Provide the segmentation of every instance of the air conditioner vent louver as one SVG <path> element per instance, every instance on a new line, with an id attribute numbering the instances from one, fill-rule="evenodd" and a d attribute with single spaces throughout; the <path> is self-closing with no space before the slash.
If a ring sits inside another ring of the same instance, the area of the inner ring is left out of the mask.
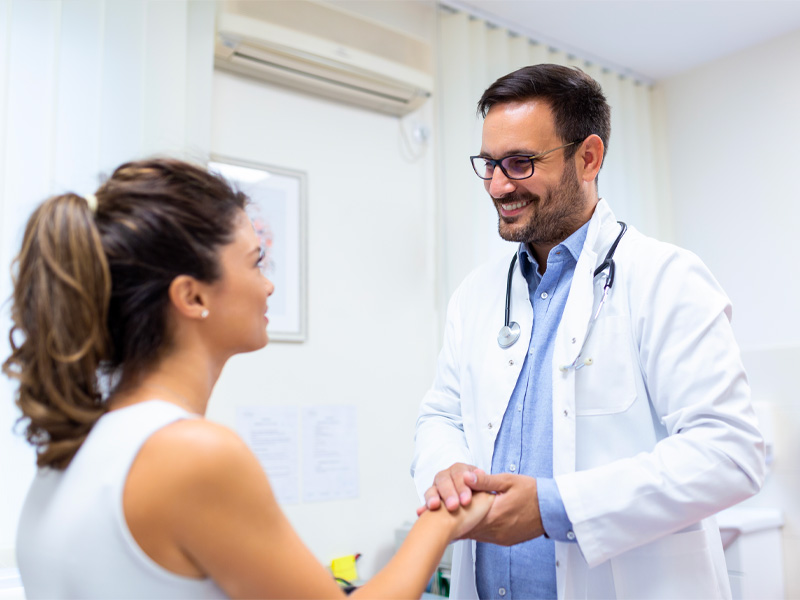
<path id="1" fill-rule="evenodd" d="M 235 51 L 230 60 L 249 62 L 255 62 L 260 64 L 267 69 L 278 69 L 286 72 L 287 76 L 304 76 L 325 84 L 340 85 L 359 93 L 372 94 L 382 97 L 390 101 L 407 103 L 410 99 L 407 95 L 403 97 L 379 92 L 375 90 L 343 82 L 340 80 L 309 73 L 305 71 L 281 65 L 275 62 L 271 62 L 252 57 Z"/>

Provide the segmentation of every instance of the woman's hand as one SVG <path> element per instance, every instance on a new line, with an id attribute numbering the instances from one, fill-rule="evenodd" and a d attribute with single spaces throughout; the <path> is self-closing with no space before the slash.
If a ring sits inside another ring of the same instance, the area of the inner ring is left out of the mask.
<path id="1" fill-rule="evenodd" d="M 475 492 L 469 505 L 460 507 L 450 512 L 443 504 L 433 511 L 421 506 L 420 517 L 445 522 L 451 529 L 449 540 L 464 539 L 469 532 L 484 520 L 494 501 L 495 495 L 490 493 Z"/>
<path id="2" fill-rule="evenodd" d="M 484 520 L 492 505 L 495 499 L 495 495 L 491 493 L 479 492 L 473 492 L 472 499 L 468 506 L 462 506 L 455 514 L 456 517 L 462 519 L 452 539 L 461 539 L 467 536 L 471 530 Z"/>

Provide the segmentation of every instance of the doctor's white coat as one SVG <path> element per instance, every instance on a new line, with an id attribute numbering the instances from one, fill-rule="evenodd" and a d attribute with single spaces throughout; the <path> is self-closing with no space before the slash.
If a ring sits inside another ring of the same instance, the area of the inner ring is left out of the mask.
<path id="1" fill-rule="evenodd" d="M 715 513 L 758 492 L 764 478 L 764 446 L 750 402 L 750 391 L 730 325 L 731 305 L 719 285 L 699 259 L 688 251 L 648 238 L 630 227 L 617 248 L 615 281 L 582 355 L 592 363 L 577 371 L 558 368 L 575 360 L 602 294 L 604 276 L 592 277 L 621 229 L 604 199 L 595 208 L 556 337 L 552 368 L 553 394 L 553 472 L 579 544 L 555 543 L 558 598 L 723 598 L 731 596 Z M 475 270 L 459 287 L 449 303 L 445 334 L 434 384 L 423 400 L 418 419 L 412 472 L 421 497 L 438 472 L 456 462 L 472 463 L 490 473 L 495 440 L 529 345 L 533 314 L 525 281 L 517 266 L 512 285 L 511 314 L 521 327 L 522 338 L 507 350 L 499 347 L 496 334 L 502 325 L 509 256 Z M 475 598 L 474 542 L 458 542 L 454 552 L 451 598 Z"/>

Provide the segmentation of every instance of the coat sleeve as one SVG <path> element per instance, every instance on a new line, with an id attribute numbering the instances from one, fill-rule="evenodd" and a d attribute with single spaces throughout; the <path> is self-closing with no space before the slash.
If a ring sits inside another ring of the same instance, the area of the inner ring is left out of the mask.
<path id="1" fill-rule="evenodd" d="M 619 554 L 685 528 L 756 493 L 765 479 L 764 446 L 750 401 L 750 391 L 730 324 L 731 306 L 723 291 L 703 263 L 693 254 L 670 247 L 657 260 L 633 260 L 628 283 L 633 333 L 638 350 L 641 369 L 653 415 L 668 433 L 651 451 L 616 460 L 601 466 L 556 477 L 557 483 L 582 552 L 591 568 Z"/>
<path id="2" fill-rule="evenodd" d="M 433 384 L 422 400 L 416 425 L 414 456 L 411 471 L 420 499 L 431 485 L 435 474 L 457 462 L 473 463 L 464 432 L 464 422 L 462 415 L 459 351 L 462 346 L 462 335 L 460 301 L 465 283 L 462 284 L 452 296 L 448 306 L 443 346 L 439 355 Z"/>

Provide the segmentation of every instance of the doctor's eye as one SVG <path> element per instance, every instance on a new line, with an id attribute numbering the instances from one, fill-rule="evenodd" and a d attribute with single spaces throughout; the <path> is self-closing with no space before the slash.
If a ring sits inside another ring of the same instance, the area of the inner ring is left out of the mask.
<path id="1" fill-rule="evenodd" d="M 531 172 L 532 168 L 532 162 L 530 157 L 526 156 L 510 156 L 503 159 L 502 164 L 503 166 L 510 176 L 514 177 L 525 176 Z"/>

